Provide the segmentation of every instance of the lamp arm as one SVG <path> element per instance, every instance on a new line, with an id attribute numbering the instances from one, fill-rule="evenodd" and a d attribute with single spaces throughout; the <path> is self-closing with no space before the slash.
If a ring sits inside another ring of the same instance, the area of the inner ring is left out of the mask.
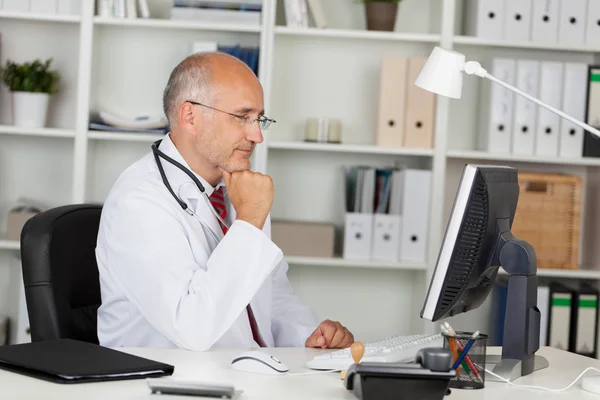
<path id="1" fill-rule="evenodd" d="M 549 110 L 553 112 L 575 124 L 592 133 L 600 138 L 600 131 L 583 122 L 582 122 L 538 99 L 502 81 L 487 72 L 482 76 L 518 94 Z"/>

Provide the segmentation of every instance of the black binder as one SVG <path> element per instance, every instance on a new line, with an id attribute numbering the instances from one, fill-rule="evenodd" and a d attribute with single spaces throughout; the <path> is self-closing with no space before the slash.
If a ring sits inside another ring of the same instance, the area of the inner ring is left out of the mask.
<path id="1" fill-rule="evenodd" d="M 68 339 L 60 339 L 48 341 L 36 342 L 5 346 L 0 346 L 0 368 L 21 374 L 58 383 L 64 383 L 68 384 L 114 380 L 135 379 L 172 375 L 174 370 L 173 366 L 136 356 L 109 348 L 90 343 Z"/>

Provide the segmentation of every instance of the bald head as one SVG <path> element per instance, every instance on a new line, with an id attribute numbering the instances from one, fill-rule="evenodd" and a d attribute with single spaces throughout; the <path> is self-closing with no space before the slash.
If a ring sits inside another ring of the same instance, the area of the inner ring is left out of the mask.
<path id="1" fill-rule="evenodd" d="M 163 110 L 171 125 L 176 122 L 179 107 L 187 100 L 193 100 L 207 105 L 214 103 L 218 96 L 220 85 L 230 80 L 232 76 L 249 77 L 256 79 L 254 73 L 247 65 L 237 58 L 228 54 L 219 52 L 203 52 L 189 56 L 179 63 L 172 71 L 163 94 Z"/>

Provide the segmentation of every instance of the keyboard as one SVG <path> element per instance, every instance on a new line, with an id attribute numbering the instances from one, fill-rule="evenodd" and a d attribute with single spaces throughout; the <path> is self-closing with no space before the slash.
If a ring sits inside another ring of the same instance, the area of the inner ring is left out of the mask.
<path id="1" fill-rule="evenodd" d="M 365 347 L 365 352 L 361 362 L 365 362 L 404 363 L 413 361 L 416 354 L 421 348 L 436 347 L 443 347 L 443 339 L 441 334 L 420 334 L 422 335 L 394 336 L 376 341 L 364 343 Z M 351 356 L 350 348 L 345 348 L 316 356 L 305 364 L 309 368 L 319 370 L 329 370 L 348 369 L 354 362 Z"/>

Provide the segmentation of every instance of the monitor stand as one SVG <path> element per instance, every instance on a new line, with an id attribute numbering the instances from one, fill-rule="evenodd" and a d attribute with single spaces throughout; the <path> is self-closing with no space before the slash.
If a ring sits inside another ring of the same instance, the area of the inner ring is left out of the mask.
<path id="1" fill-rule="evenodd" d="M 537 306 L 537 264 L 535 251 L 530 244 L 513 236 L 511 232 L 507 230 L 500 236 L 499 241 L 492 265 L 500 266 L 509 274 L 506 309 L 504 325 L 502 355 L 494 361 L 495 356 L 486 357 L 486 364 L 497 364 L 491 371 L 507 380 L 511 381 L 549 366 L 548 362 L 544 357 L 534 355 L 539 348 L 540 326 L 541 315 Z M 486 374 L 486 380 L 495 381 L 502 381 L 490 374 Z"/>

